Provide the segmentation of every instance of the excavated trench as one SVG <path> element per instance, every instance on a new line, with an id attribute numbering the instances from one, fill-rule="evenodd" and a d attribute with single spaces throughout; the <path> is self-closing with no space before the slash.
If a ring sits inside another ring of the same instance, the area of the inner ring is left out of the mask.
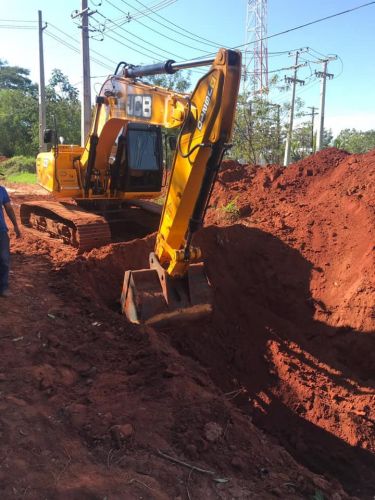
<path id="1" fill-rule="evenodd" d="M 373 337 L 348 328 L 332 327 L 314 319 L 309 285 L 312 265 L 297 252 L 266 232 L 238 224 L 224 228 L 208 227 L 199 234 L 198 239 L 206 257 L 206 268 L 215 293 L 214 314 L 206 323 L 194 323 L 188 327 L 164 329 L 174 347 L 202 364 L 218 387 L 236 404 L 251 417 L 254 423 L 276 439 L 299 462 L 314 472 L 338 480 L 349 493 L 369 499 L 375 490 L 373 473 L 375 461 L 371 451 L 362 446 L 366 440 L 370 441 L 371 427 L 358 425 L 364 403 L 371 404 L 373 355 L 367 356 L 373 346 Z M 93 251 L 88 260 L 72 264 L 77 285 L 86 283 L 85 292 L 96 307 L 117 310 L 124 270 L 129 268 L 138 269 L 147 266 L 149 252 L 153 245 L 153 237 L 124 244 L 113 245 L 109 251 L 102 249 Z"/>
<path id="2" fill-rule="evenodd" d="M 208 215 L 208 221 L 216 224 L 202 229 L 195 239 L 203 251 L 207 273 L 214 291 L 214 313 L 206 322 L 162 329 L 175 349 L 197 361 L 204 367 L 225 398 L 230 400 L 248 415 L 256 425 L 268 433 L 300 463 L 312 471 L 339 481 L 347 492 L 360 498 L 373 498 L 375 493 L 374 422 L 375 381 L 373 369 L 375 358 L 373 256 L 373 214 L 375 153 L 353 157 L 336 150 L 330 150 L 293 166 L 283 174 L 277 166 L 258 170 L 248 169 L 242 177 L 238 173 L 240 166 L 230 165 L 223 169 Z M 88 256 L 68 265 L 64 270 L 76 280 L 78 293 L 87 295 L 93 307 L 117 310 L 124 270 L 146 268 L 155 237 L 151 237 L 118 244 L 92 251 Z M 239 207 L 235 214 L 222 210 L 234 198 Z"/>

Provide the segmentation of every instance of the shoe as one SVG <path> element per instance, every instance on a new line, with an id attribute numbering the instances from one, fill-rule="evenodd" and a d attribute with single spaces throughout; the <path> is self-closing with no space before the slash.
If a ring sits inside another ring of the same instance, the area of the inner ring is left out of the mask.
<path id="1" fill-rule="evenodd" d="M 5 298 L 10 297 L 11 293 L 9 289 L 7 289 L 3 291 L 0 294 L 0 296 Z"/>

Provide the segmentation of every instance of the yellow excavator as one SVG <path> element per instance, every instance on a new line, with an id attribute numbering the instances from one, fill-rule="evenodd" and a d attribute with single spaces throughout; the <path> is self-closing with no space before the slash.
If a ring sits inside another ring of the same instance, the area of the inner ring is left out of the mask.
<path id="1" fill-rule="evenodd" d="M 54 144 L 50 152 L 39 154 L 37 158 L 37 173 L 39 183 L 58 198 L 73 198 L 76 204 L 54 201 L 29 202 L 21 205 L 21 221 L 27 226 L 44 231 L 77 247 L 82 251 L 110 242 L 111 236 L 109 225 L 98 209 L 125 204 L 131 207 L 135 219 L 142 217 L 143 211 L 150 209 L 147 200 L 161 196 L 164 175 L 162 128 L 181 128 L 177 141 L 169 136 L 169 147 L 175 151 L 154 250 L 149 256 L 150 269 L 126 271 L 121 297 L 122 311 L 132 323 L 159 324 L 186 317 L 190 319 L 207 314 L 212 308 L 211 290 L 201 262 L 201 250 L 192 245 L 193 234 L 202 226 L 206 209 L 223 156 L 229 148 L 241 75 L 241 53 L 233 50 L 220 49 L 215 58 L 177 63 L 171 60 L 147 66 L 132 66 L 120 62 L 114 74 L 105 81 L 97 98 L 91 130 L 85 147 Z M 212 65 L 199 80 L 193 92 L 186 95 L 143 82 L 140 78 L 162 73 L 173 74 L 180 69 Z M 53 142 L 53 131 L 45 131 L 45 142 Z"/>

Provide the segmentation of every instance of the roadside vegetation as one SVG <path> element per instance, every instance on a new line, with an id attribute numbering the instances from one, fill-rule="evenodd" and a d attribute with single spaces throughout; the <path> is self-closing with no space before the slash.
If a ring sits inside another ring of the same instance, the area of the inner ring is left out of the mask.
<path id="1" fill-rule="evenodd" d="M 31 156 L 15 156 L 11 158 L 0 163 L 0 172 L 1 178 L 9 182 L 28 183 L 36 183 L 35 158 Z"/>
<path id="2" fill-rule="evenodd" d="M 237 202 L 238 196 L 222 207 L 222 210 L 227 218 L 232 222 L 236 220 L 240 217 L 240 211 L 238 207 Z"/>

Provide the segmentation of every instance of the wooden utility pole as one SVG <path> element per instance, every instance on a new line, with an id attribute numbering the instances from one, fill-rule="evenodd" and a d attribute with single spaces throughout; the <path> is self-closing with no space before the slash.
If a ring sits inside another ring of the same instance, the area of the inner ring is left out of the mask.
<path id="1" fill-rule="evenodd" d="M 46 27 L 43 27 L 42 18 L 42 11 L 38 10 L 38 24 L 39 46 L 39 100 L 39 152 L 46 151 L 46 146 L 43 139 L 44 133 L 46 126 L 46 110 L 45 87 L 44 60 L 43 39 L 43 31 Z"/>
<path id="2" fill-rule="evenodd" d="M 81 10 L 82 8 L 82 53 L 83 75 L 83 88 L 82 103 L 81 126 L 81 145 L 83 146 L 89 133 L 91 120 L 91 87 L 90 68 L 89 45 L 89 21 L 87 0 L 82 0 Z"/>
<path id="3" fill-rule="evenodd" d="M 91 119 L 91 84 L 90 67 L 89 44 L 89 17 L 90 15 L 87 0 L 81 0 L 81 11 L 76 11 L 71 15 L 72 19 L 79 17 L 81 17 L 82 22 L 81 27 L 81 42 L 82 64 L 82 84 L 81 107 L 81 145 L 84 146 L 90 129 Z"/>
<path id="4" fill-rule="evenodd" d="M 287 77 L 285 75 L 285 81 L 288 83 L 293 83 L 292 92 L 291 106 L 290 110 L 289 123 L 284 157 L 284 161 L 283 165 L 286 166 L 290 163 L 290 156 L 292 136 L 293 129 L 294 113 L 295 99 L 296 87 L 296 83 L 299 83 L 300 85 L 304 85 L 304 80 L 297 80 L 297 72 L 298 68 L 306 64 L 298 65 L 298 60 L 299 54 L 303 52 L 306 49 L 300 49 L 295 51 L 295 57 L 294 74 L 293 78 Z M 288 54 L 292 55 L 293 53 Z"/>
<path id="5" fill-rule="evenodd" d="M 323 72 L 315 71 L 316 76 L 320 77 L 321 79 L 320 108 L 320 116 L 318 132 L 317 137 L 317 146 L 316 148 L 319 152 L 323 147 L 324 129 L 325 107 L 326 83 L 327 76 L 330 80 L 335 76 L 331 73 L 327 73 L 327 65 L 329 61 L 337 59 L 337 56 L 334 56 L 320 61 L 323 65 Z"/>

